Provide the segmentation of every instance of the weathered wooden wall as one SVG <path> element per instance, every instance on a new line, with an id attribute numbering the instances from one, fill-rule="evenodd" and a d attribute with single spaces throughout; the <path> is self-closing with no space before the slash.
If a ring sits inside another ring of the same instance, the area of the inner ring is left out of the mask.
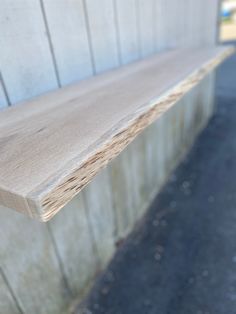
<path id="1" fill-rule="evenodd" d="M 192 143 L 199 130 L 205 125 L 213 110 L 214 73 L 212 73 L 170 110 L 138 137 L 131 144 L 49 223 L 42 224 L 10 210 L 0 207 L 0 313 L 8 314 L 17 313 L 64 313 L 73 300 L 81 298 L 99 271 L 105 267 L 116 249 L 116 243 L 130 232 L 137 221 L 145 212 L 148 206 L 184 153 Z M 192 46 L 211 45 L 215 44 L 218 1 L 190 0 L 98 0 L 2 0 L 0 4 L 0 108 L 16 104 L 21 101 L 85 78 L 139 59 L 162 50 L 178 46 Z"/>
<path id="2" fill-rule="evenodd" d="M 101 0 L 97 1 L 89 0 L 2 0 L 0 4 L 0 93 L 0 107 L 7 105 L 14 105 L 21 101 L 74 82 L 147 56 L 164 49 L 180 46 L 192 45 L 197 46 L 215 43 L 218 0 L 197 0 Z M 5 88 L 5 94 L 3 90 L 3 84 Z"/>

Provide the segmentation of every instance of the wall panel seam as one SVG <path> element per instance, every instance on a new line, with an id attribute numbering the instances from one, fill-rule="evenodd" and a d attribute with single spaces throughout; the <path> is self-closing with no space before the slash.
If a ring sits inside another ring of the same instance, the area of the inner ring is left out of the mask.
<path id="1" fill-rule="evenodd" d="M 39 0 L 42 14 L 46 30 L 46 32 L 48 40 L 49 47 L 51 54 L 53 64 L 56 78 L 57 82 L 59 88 L 63 87 L 62 86 L 60 79 L 57 62 L 53 45 L 50 31 L 47 19 L 45 8 L 43 0 Z"/>
<path id="2" fill-rule="evenodd" d="M 16 296 L 6 276 L 1 266 L 0 269 L 0 274 L 10 294 L 14 302 L 16 307 L 20 314 L 24 314 L 25 313 L 22 308 L 19 302 L 18 301 Z"/>
<path id="3" fill-rule="evenodd" d="M 8 106 L 11 106 L 12 105 L 10 100 L 6 85 L 1 72 L 0 70 L 0 82 L 2 86 L 3 92 Z"/>
<path id="4" fill-rule="evenodd" d="M 142 57 L 142 50 L 141 39 L 141 35 L 140 18 L 140 0 L 136 0 L 135 3 L 135 7 L 136 23 L 137 34 L 138 50 L 138 55 L 139 57 L 137 58 L 141 59 Z"/>
<path id="5" fill-rule="evenodd" d="M 114 243 L 116 246 L 117 240 L 119 240 L 117 236 L 118 232 L 118 223 L 117 214 L 117 210 L 114 198 L 114 193 L 111 193 L 111 199 L 113 211 L 113 227 L 114 225 L 113 234 Z M 113 188 L 111 168 L 111 166 L 109 166 L 108 169 L 108 179 L 110 187 L 111 192 L 112 192 Z"/>
<path id="6" fill-rule="evenodd" d="M 93 74 L 94 76 L 97 72 L 97 69 L 96 69 L 94 53 L 93 52 L 92 37 L 90 29 L 89 19 L 87 5 L 86 0 L 82 0 L 82 4 L 84 13 L 86 29 L 88 41 L 89 50 L 90 54 L 91 61 Z"/>
<path id="7" fill-rule="evenodd" d="M 85 207 L 85 215 L 87 219 L 89 232 L 90 232 L 90 236 L 92 243 L 92 248 L 94 255 L 96 264 L 98 269 L 101 269 L 102 262 L 100 257 L 99 252 L 96 241 L 96 239 L 93 228 L 91 219 L 90 218 L 90 209 L 88 205 L 87 198 L 85 194 L 82 195 L 84 201 Z"/>
<path id="8" fill-rule="evenodd" d="M 220 43 L 220 22 L 221 24 L 220 12 L 222 4 L 222 0 L 217 0 L 217 10 L 216 15 L 217 13 L 216 18 L 216 27 L 215 42 L 216 45 Z"/>
<path id="9" fill-rule="evenodd" d="M 63 263 L 55 240 L 54 237 L 53 233 L 51 229 L 50 222 L 46 224 L 48 231 L 48 232 L 51 239 L 55 254 L 58 262 L 59 268 L 61 273 L 65 288 L 70 296 L 73 298 L 74 296 L 73 292 L 70 286 L 65 272 L 64 269 Z"/>
<path id="10" fill-rule="evenodd" d="M 117 48 L 118 52 L 118 59 L 120 67 L 122 65 L 121 48 L 121 39 L 119 25 L 118 19 L 118 15 L 117 0 L 113 0 L 114 19 L 116 35 Z"/>
<path id="11" fill-rule="evenodd" d="M 152 45 L 153 53 L 157 52 L 156 51 L 156 24 L 155 22 L 156 18 L 155 20 L 156 6 L 156 0 L 152 0 L 152 43 L 153 41 Z"/>

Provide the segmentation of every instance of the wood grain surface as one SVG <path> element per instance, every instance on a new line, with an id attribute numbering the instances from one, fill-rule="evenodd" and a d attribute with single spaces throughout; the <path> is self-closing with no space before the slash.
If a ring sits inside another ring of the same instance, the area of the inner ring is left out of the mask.
<path id="1" fill-rule="evenodd" d="M 95 175 L 102 168 L 122 151 L 139 133 L 175 103 L 190 89 L 194 86 L 210 71 L 234 51 L 233 47 L 216 47 L 202 49 L 174 50 L 158 54 L 152 57 L 90 79 L 34 99 L 17 107 L 6 109 L 0 113 L 0 204 L 26 213 L 32 217 L 36 217 L 43 221 L 47 221 L 81 190 Z"/>

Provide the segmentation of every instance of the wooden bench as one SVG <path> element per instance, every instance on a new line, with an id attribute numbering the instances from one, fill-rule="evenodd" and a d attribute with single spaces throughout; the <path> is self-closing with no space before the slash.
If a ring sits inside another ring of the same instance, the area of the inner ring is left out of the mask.
<path id="1" fill-rule="evenodd" d="M 91 180 L 107 163 L 118 155 L 140 132 L 166 111 L 203 78 L 206 74 L 212 70 L 235 50 L 231 47 L 217 47 L 213 48 L 182 50 L 172 50 L 95 77 L 36 98 L 21 105 L 0 112 L 0 204 L 17 210 L 44 221 L 49 220 Z"/>

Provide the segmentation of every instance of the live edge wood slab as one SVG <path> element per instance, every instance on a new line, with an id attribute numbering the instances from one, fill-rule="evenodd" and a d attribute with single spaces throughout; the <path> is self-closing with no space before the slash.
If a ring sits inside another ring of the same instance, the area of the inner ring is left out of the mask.
<path id="1" fill-rule="evenodd" d="M 86 185 L 106 164 L 120 153 L 141 131 L 166 111 L 209 72 L 219 64 L 235 50 L 231 47 L 215 47 L 196 50 L 174 50 L 156 55 L 152 57 L 78 83 L 47 94 L 1 112 L 0 117 L 0 204 L 27 214 L 46 222 L 52 217 Z"/>

